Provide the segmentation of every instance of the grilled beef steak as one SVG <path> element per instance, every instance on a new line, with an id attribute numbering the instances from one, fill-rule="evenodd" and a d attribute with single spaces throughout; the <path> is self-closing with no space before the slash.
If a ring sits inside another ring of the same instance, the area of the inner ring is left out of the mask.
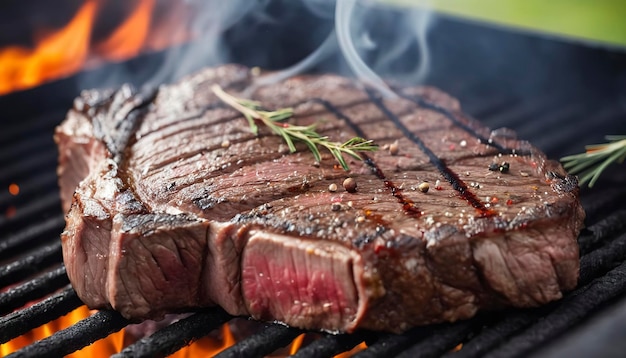
<path id="1" fill-rule="evenodd" d="M 62 235 L 64 259 L 70 279 L 80 298 L 91 308 L 112 307 L 131 319 L 155 318 L 201 306 L 219 305 L 233 315 L 250 315 L 256 319 L 281 321 L 297 327 L 349 332 L 359 328 L 400 332 L 412 326 L 468 318 L 481 309 L 536 306 L 559 298 L 577 284 L 579 264 L 576 238 L 583 220 L 576 179 L 527 143 L 516 139 L 510 131 L 491 131 L 463 114 L 456 100 L 433 88 L 398 89 L 399 99 L 384 99 L 349 80 L 335 75 L 303 76 L 250 90 L 254 79 L 246 68 L 230 65 L 206 70 L 155 91 L 136 91 L 126 86 L 114 92 L 85 91 L 55 133 L 60 152 L 58 173 L 64 208 L 68 211 L 66 228 Z M 220 101 L 209 88 L 216 83 L 234 94 L 245 92 L 268 108 L 294 107 L 293 123 L 305 125 L 316 123 L 318 131 L 339 142 L 359 135 L 380 144 L 381 150 L 363 155 L 363 161 L 349 159 L 350 171 L 345 172 L 327 152 L 318 164 L 302 142 L 297 153 L 290 154 L 282 139 L 261 128 L 258 137 L 252 134 L 244 117 Z M 349 176 L 357 182 L 357 192 L 345 192 L 340 183 Z M 328 190 L 333 183 L 340 189 Z"/>

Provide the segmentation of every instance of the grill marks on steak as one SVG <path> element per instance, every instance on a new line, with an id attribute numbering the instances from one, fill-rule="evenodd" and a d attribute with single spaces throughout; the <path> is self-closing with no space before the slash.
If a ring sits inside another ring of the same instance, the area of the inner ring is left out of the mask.
<path id="1" fill-rule="evenodd" d="M 376 105 L 394 124 L 403 134 L 407 138 L 417 145 L 420 150 L 427 156 L 431 164 L 435 166 L 440 173 L 452 186 L 459 194 L 464 199 L 473 207 L 479 211 L 481 217 L 489 217 L 498 214 L 492 209 L 488 209 L 485 204 L 472 193 L 464 182 L 460 179 L 458 175 L 445 164 L 440 157 L 433 152 L 416 133 L 420 130 L 412 131 L 403 124 L 398 116 L 388 109 L 381 99 L 371 92 L 367 91 L 371 99 Z M 452 122 L 457 125 L 458 121 Z M 476 135 L 474 132 L 469 133 Z M 482 142 L 481 138 L 477 138 Z"/>
<path id="2" fill-rule="evenodd" d="M 91 307 L 113 307 L 129 318 L 158 317 L 164 313 L 217 303 L 231 313 L 281 321 L 303 328 L 350 331 L 358 327 L 399 332 L 413 325 L 469 318 L 479 309 L 505 305 L 532 306 L 560 298 L 562 291 L 575 287 L 578 270 L 578 250 L 575 239 L 584 217 L 573 181 L 556 162 L 547 161 L 535 149 L 504 131 L 495 133 L 462 115 L 457 101 L 432 88 L 404 89 L 405 99 L 383 100 L 356 87 L 350 80 L 332 75 L 301 77 L 257 89 L 252 96 L 269 108 L 294 106 L 296 124 L 318 124 L 318 131 L 338 142 L 359 135 L 383 145 L 398 140 L 401 152 L 396 157 L 383 150 L 366 155 L 361 163 L 350 159 L 351 173 L 338 169 L 329 153 L 317 166 L 303 144 L 298 153 L 290 154 L 280 138 L 262 130 L 258 138 L 249 133 L 246 119 L 220 104 L 209 89 L 212 83 L 243 88 L 250 80 L 247 70 L 233 65 L 206 70 L 175 85 L 161 87 L 138 125 L 121 129 L 130 136 L 122 156 L 115 157 L 94 130 L 94 115 L 77 107 L 55 134 L 61 151 L 59 172 L 64 204 L 69 206 L 68 188 L 81 177 L 63 236 L 64 256 L 69 276 L 80 297 Z M 357 193 L 328 192 L 328 184 L 341 182 L 348 174 L 358 182 Z M 507 160 L 512 168 L 509 174 L 488 171 L 489 163 Z M 111 99 L 102 101 L 98 110 L 114 119 Z M 425 194 L 416 189 L 421 181 L 430 181 L 432 190 Z M 438 179 L 442 190 L 433 189 Z M 97 97 L 98 91 L 83 95 Z"/>

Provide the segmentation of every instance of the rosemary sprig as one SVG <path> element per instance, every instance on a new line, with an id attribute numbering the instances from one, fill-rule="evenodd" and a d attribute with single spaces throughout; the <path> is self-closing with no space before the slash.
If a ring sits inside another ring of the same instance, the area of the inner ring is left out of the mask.
<path id="1" fill-rule="evenodd" d="M 315 129 L 315 125 L 304 126 L 294 125 L 284 122 L 293 116 L 293 110 L 290 108 L 284 108 L 273 111 L 266 110 L 259 102 L 237 98 L 227 93 L 219 86 L 219 85 L 214 84 L 211 89 L 221 100 L 243 114 L 248 121 L 251 131 L 258 136 L 257 120 L 278 135 L 282 137 L 287 144 L 291 154 L 297 150 L 293 141 L 300 141 L 305 143 L 314 156 L 316 161 L 321 162 L 321 155 L 318 146 L 326 148 L 335 158 L 345 171 L 350 169 L 342 154 L 347 154 L 358 160 L 363 160 L 357 152 L 368 151 L 374 151 L 379 148 L 373 141 L 364 139 L 360 137 L 355 137 L 343 143 L 330 141 L 328 137 L 320 135 Z"/>
<path id="2" fill-rule="evenodd" d="M 589 145 L 585 147 L 586 152 L 561 158 L 565 169 L 574 174 L 580 174 L 580 185 L 588 183 L 588 187 L 592 188 L 603 171 L 612 163 L 623 163 L 626 158 L 626 135 L 612 135 L 604 137 L 610 142 L 601 144 Z"/>

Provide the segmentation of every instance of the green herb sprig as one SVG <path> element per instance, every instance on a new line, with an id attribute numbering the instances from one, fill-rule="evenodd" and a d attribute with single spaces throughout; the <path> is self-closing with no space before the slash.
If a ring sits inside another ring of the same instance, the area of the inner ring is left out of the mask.
<path id="1" fill-rule="evenodd" d="M 211 88 L 218 98 L 238 111 L 243 114 L 248 121 L 251 131 L 258 136 L 258 130 L 257 121 L 263 124 L 276 134 L 282 137 L 286 143 L 291 153 L 296 152 L 296 147 L 293 141 L 300 141 L 306 144 L 309 149 L 313 154 L 317 162 L 321 162 L 321 155 L 318 146 L 325 148 L 332 154 L 345 171 L 350 169 L 342 154 L 344 153 L 358 160 L 362 160 L 358 152 L 378 150 L 378 146 L 371 141 L 360 137 L 355 137 L 343 143 L 330 141 L 328 137 L 320 135 L 315 129 L 315 125 L 303 126 L 295 125 L 284 122 L 293 116 L 293 110 L 290 108 L 283 108 L 273 111 L 266 110 L 259 102 L 237 98 L 225 92 L 219 85 L 215 84 Z"/>
<path id="2" fill-rule="evenodd" d="M 561 158 L 564 166 L 571 174 L 580 174 L 579 180 L 581 185 L 588 183 L 588 188 L 592 187 L 605 169 L 612 163 L 623 163 L 626 158 L 626 135 L 612 135 L 604 137 L 610 142 L 601 144 L 589 145 L 585 147 L 587 152 L 568 156 Z"/>

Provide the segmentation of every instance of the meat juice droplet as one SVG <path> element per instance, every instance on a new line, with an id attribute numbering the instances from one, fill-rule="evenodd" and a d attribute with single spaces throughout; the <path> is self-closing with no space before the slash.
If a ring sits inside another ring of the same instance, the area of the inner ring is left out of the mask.
<path id="1" fill-rule="evenodd" d="M 421 211 L 416 206 L 413 201 L 405 197 L 402 193 L 402 189 L 398 188 L 392 181 L 388 180 L 384 180 L 384 185 L 390 190 L 392 195 L 400 202 L 405 213 L 411 217 L 416 218 L 421 217 Z"/>
<path id="2" fill-rule="evenodd" d="M 479 217 L 491 217 L 497 215 L 497 213 L 495 210 L 488 208 L 478 199 L 474 193 L 473 193 L 465 186 L 456 173 L 449 171 L 448 175 L 452 177 L 453 181 L 462 187 L 458 190 L 460 197 L 472 205 L 477 211 Z"/>
<path id="3" fill-rule="evenodd" d="M 391 193 L 402 205 L 404 212 L 411 217 L 416 218 L 420 217 L 422 213 L 411 200 L 407 198 L 401 193 L 401 189 L 397 187 L 394 183 L 386 178 L 383 172 L 370 158 L 366 157 L 364 161 L 372 170 L 377 177 L 382 180 L 385 186 Z"/>

